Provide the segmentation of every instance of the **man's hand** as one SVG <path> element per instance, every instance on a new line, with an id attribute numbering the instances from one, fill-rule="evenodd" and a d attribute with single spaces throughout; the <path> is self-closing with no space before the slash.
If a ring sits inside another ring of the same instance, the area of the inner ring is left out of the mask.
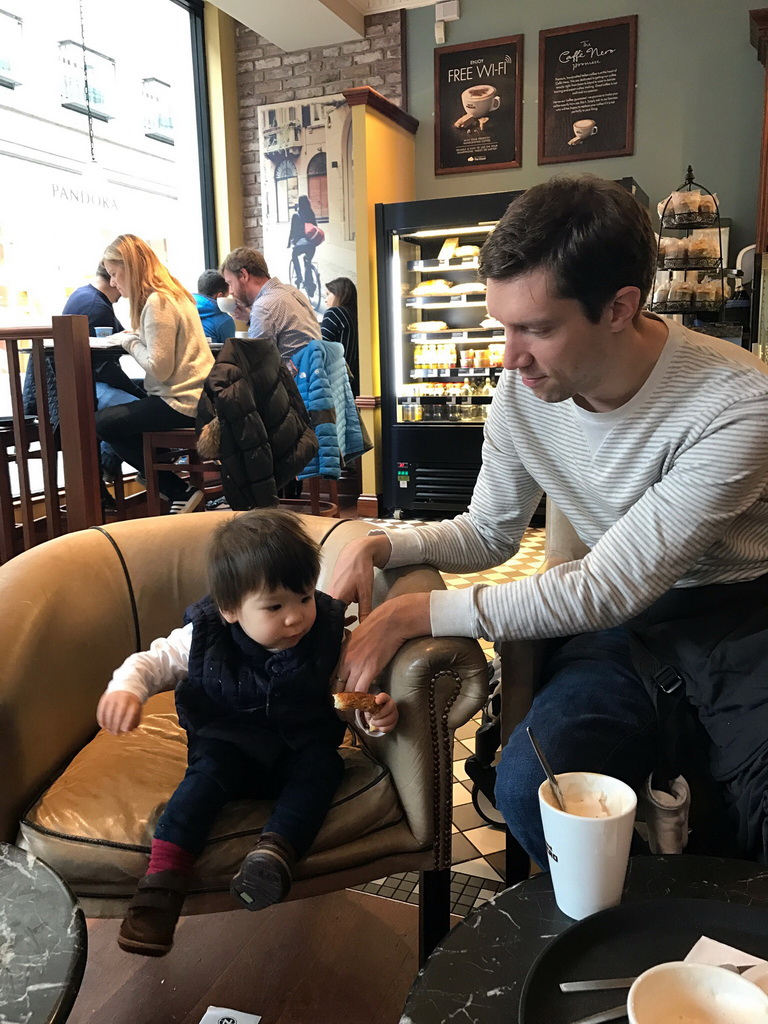
<path id="1" fill-rule="evenodd" d="M 233 316 L 236 319 L 242 322 L 249 323 L 251 311 L 249 307 L 237 300 L 236 307 Z"/>
<path id="2" fill-rule="evenodd" d="M 399 717 L 399 712 L 396 703 L 390 695 L 382 692 L 376 695 L 375 699 L 377 706 L 375 712 L 364 714 L 371 730 L 389 733 L 394 729 Z"/>
<path id="3" fill-rule="evenodd" d="M 132 731 L 139 725 L 142 713 L 142 701 L 134 694 L 128 691 L 119 690 L 104 694 L 100 700 L 97 710 L 97 720 L 100 727 L 113 734 L 119 734 Z"/>
<path id="4" fill-rule="evenodd" d="M 347 605 L 356 601 L 358 607 L 358 617 L 361 624 L 371 611 L 374 567 L 383 568 L 391 555 L 391 543 L 385 535 L 372 535 L 352 541 L 344 547 L 337 560 L 332 580 L 327 592 L 330 596 L 340 600 Z"/>
<path id="5" fill-rule="evenodd" d="M 429 593 L 406 594 L 385 602 L 369 615 L 364 622 L 351 632 L 350 638 L 342 652 L 337 675 L 340 690 L 367 692 L 374 681 L 405 641 L 413 637 L 430 635 Z"/>

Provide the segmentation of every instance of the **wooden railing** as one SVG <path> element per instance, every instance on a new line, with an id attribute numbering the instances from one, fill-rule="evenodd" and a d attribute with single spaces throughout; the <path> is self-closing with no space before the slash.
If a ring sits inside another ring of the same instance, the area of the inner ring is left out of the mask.
<path id="1" fill-rule="evenodd" d="M 11 393 L 12 423 L 0 422 L 0 563 L 44 540 L 69 532 L 102 523 L 100 472 L 94 414 L 94 395 L 88 324 L 86 316 L 58 316 L 53 318 L 51 327 L 0 329 L 0 345 L 5 347 Z M 64 482 L 63 493 L 57 478 L 57 442 L 51 421 L 45 370 L 46 357 L 52 352 L 55 361 L 59 416 L 59 444 L 62 454 Z M 28 351 L 30 347 L 37 396 L 37 417 L 24 417 L 19 351 Z M 30 480 L 30 463 L 33 459 L 42 461 L 43 494 L 34 494 Z M 16 462 L 19 481 L 18 501 L 12 495 L 10 465 Z"/>

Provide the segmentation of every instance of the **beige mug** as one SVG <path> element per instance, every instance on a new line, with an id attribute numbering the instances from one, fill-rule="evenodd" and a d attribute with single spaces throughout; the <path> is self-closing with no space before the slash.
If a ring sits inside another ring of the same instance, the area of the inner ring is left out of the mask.
<path id="1" fill-rule="evenodd" d="M 466 114 L 479 119 L 487 116 L 493 111 L 497 110 L 500 105 L 500 99 L 494 86 L 488 84 L 471 87 L 463 91 L 461 97 L 463 106 Z"/>
<path id="2" fill-rule="evenodd" d="M 575 136 L 569 141 L 568 145 L 576 145 L 580 144 L 586 139 L 598 133 L 598 127 L 595 121 L 591 119 L 584 119 L 573 123 L 572 128 Z"/>

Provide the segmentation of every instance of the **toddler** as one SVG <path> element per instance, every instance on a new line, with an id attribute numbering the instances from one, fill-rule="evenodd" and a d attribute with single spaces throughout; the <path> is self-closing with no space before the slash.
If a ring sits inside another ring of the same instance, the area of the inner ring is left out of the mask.
<path id="1" fill-rule="evenodd" d="M 344 631 L 345 605 L 316 590 L 321 551 L 290 511 L 264 508 L 232 518 L 216 530 L 208 551 L 209 594 L 186 611 L 187 625 L 152 643 L 149 651 L 131 655 L 114 674 L 97 708 L 99 726 L 117 735 L 137 728 L 144 702 L 154 694 L 175 687 L 178 717 L 188 736 L 188 769 L 157 823 L 148 867 L 121 925 L 118 942 L 122 950 L 159 957 L 170 950 L 194 864 L 224 803 L 244 797 L 275 799 L 274 809 L 253 850 L 247 854 L 231 883 L 232 894 L 250 910 L 259 910 L 286 898 L 296 862 L 306 854 L 322 826 L 344 771 L 339 748 L 346 724 L 333 709 L 330 682 L 340 654 Z M 366 716 L 370 729 L 382 734 L 392 731 L 398 719 L 397 705 L 387 694 L 379 693 L 375 710 Z"/>

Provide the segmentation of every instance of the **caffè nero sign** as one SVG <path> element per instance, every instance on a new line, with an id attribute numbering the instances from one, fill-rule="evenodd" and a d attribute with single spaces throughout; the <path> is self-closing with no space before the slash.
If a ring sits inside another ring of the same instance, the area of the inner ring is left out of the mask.
<path id="1" fill-rule="evenodd" d="M 442 174 L 521 166 L 520 148 L 522 59 L 522 35 L 436 49 L 435 57 L 435 174 Z"/>
<path id="2" fill-rule="evenodd" d="M 115 198 L 102 191 L 93 190 L 82 187 L 71 187 L 53 182 L 51 186 L 53 200 L 59 203 L 67 203 L 98 210 L 118 211 L 119 208 Z"/>
<path id="3" fill-rule="evenodd" d="M 545 30 L 540 33 L 539 90 L 539 164 L 587 160 L 628 155 L 634 151 L 634 106 L 637 16 L 619 18 Z"/>

